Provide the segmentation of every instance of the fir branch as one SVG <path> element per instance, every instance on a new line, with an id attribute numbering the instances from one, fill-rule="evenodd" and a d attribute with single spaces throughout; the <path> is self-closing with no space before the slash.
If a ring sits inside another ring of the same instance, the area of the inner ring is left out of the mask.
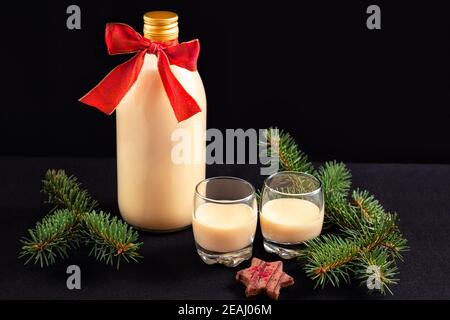
<path id="1" fill-rule="evenodd" d="M 321 182 L 324 195 L 326 218 L 326 223 L 338 225 L 341 229 L 354 228 L 357 223 L 354 221 L 355 215 L 351 207 L 349 207 L 347 202 L 348 194 L 351 184 L 351 175 L 345 164 L 334 161 L 332 162 L 327 162 L 321 167 L 319 169 L 317 173 L 317 177 Z"/>
<path id="2" fill-rule="evenodd" d="M 387 249 L 392 256 L 392 257 L 401 260 L 399 261 L 404 261 L 402 253 L 409 250 L 409 248 L 407 244 L 407 239 L 404 238 L 397 226 L 395 230 L 385 237 L 379 244 L 380 247 Z"/>
<path id="3" fill-rule="evenodd" d="M 87 190 L 82 189 L 80 184 L 75 176 L 67 176 L 64 170 L 48 170 L 43 181 L 43 187 L 42 191 L 48 195 L 48 203 L 53 204 L 55 207 L 66 208 L 73 211 L 78 215 L 85 212 L 89 212 L 95 209 L 98 205 L 97 201 L 92 199 Z"/>
<path id="4" fill-rule="evenodd" d="M 338 287 L 341 281 L 348 282 L 350 281 L 351 262 L 357 257 L 360 246 L 353 241 L 331 234 L 327 234 L 306 242 L 305 241 L 306 249 L 300 252 L 300 257 L 306 257 L 307 261 L 304 267 L 305 272 L 312 280 L 316 280 L 316 286 L 324 287 L 328 282 L 334 286 Z"/>
<path id="5" fill-rule="evenodd" d="M 370 265 L 380 271 L 381 284 L 376 289 L 382 293 L 390 292 L 389 285 L 396 283 L 396 270 L 395 259 L 402 260 L 402 252 L 408 249 L 407 242 L 400 233 L 396 214 L 386 212 L 377 199 L 367 191 L 355 190 L 350 193 L 351 181 L 351 173 L 344 164 L 335 161 L 325 163 L 316 173 L 306 155 L 301 152 L 294 140 L 288 133 L 281 132 L 278 139 L 272 139 L 270 149 L 279 155 L 280 163 L 283 170 L 308 172 L 314 174 L 321 181 L 324 194 L 325 206 L 326 226 L 337 226 L 339 234 L 326 234 L 306 242 L 306 248 L 300 251 L 300 257 L 306 260 L 304 267 L 306 274 L 316 282 L 316 286 L 325 286 L 328 282 L 334 286 L 339 286 L 341 282 L 349 282 L 352 276 L 367 282 L 368 276 L 367 269 Z M 271 139 L 270 133 L 266 138 Z"/>
<path id="6" fill-rule="evenodd" d="M 348 281 L 352 272 L 362 272 L 358 263 L 362 257 L 369 257 L 372 251 L 384 250 L 384 252 L 391 252 L 393 256 L 401 258 L 401 251 L 406 249 L 406 242 L 397 230 L 396 221 L 396 215 L 388 213 L 379 218 L 376 224 L 366 223 L 361 220 L 360 228 L 346 230 L 342 236 L 330 235 L 324 235 L 312 240 L 306 242 L 307 249 L 301 251 L 301 256 L 306 258 L 305 271 L 310 278 L 317 281 L 316 285 L 325 286 L 328 282 L 335 286 L 339 286 L 341 280 Z M 391 264 L 380 265 L 380 270 L 386 266 L 391 266 Z M 386 288 L 383 284 L 382 288 Z M 382 289 L 378 289 L 383 293 Z"/>
<path id="7" fill-rule="evenodd" d="M 370 223 L 374 223 L 377 219 L 381 218 L 385 213 L 384 209 L 376 198 L 367 191 L 362 191 L 358 189 L 352 192 L 352 200 L 353 204 L 357 209 L 361 217 Z"/>
<path id="8" fill-rule="evenodd" d="M 359 227 L 354 229 L 343 230 L 344 234 L 345 234 L 351 238 L 358 239 L 362 241 L 363 250 L 368 252 L 384 243 L 388 237 L 394 233 L 397 229 L 396 223 L 397 219 L 396 214 L 385 213 L 377 219 L 376 223 L 369 222 L 363 218 L 355 220 L 359 222 Z"/>
<path id="9" fill-rule="evenodd" d="M 77 217 L 73 211 L 66 209 L 54 211 L 56 212 L 43 218 L 42 221 L 37 223 L 34 229 L 28 229 L 29 237 L 24 237 L 20 240 L 23 246 L 18 258 L 27 258 L 25 265 L 33 259 L 35 264 L 40 264 L 41 267 L 50 265 L 56 262 L 56 257 L 64 258 L 68 256 L 68 250 L 79 246 L 80 235 L 78 228 L 78 221 Z"/>
<path id="10" fill-rule="evenodd" d="M 376 290 L 383 294 L 389 293 L 394 294 L 388 286 L 399 283 L 396 277 L 398 274 L 398 269 L 393 260 L 391 260 L 388 253 L 380 247 L 376 247 L 373 251 L 362 253 L 355 263 L 356 270 L 355 275 L 357 279 L 361 280 L 361 284 L 370 290 L 369 292 Z"/>
<path id="11" fill-rule="evenodd" d="M 18 258 L 28 258 L 25 263 L 33 260 L 42 266 L 54 264 L 58 255 L 62 258 L 68 255 L 68 250 L 78 246 L 82 243 L 93 245 L 92 251 L 97 259 L 112 264 L 115 258 L 118 269 L 122 258 L 127 262 L 131 260 L 136 261 L 140 258 L 139 251 L 143 243 L 137 242 L 138 232 L 124 222 L 103 212 L 96 213 L 97 201 L 93 200 L 86 189 L 82 188 L 76 177 L 67 175 L 63 170 L 48 170 L 43 181 L 43 190 L 48 196 L 48 203 L 55 205 L 51 212 L 58 208 L 62 208 L 47 216 L 32 229 L 28 230 L 29 236 L 21 240 L 23 246 Z"/>
<path id="12" fill-rule="evenodd" d="M 276 128 L 270 128 L 266 130 L 265 139 L 267 143 L 268 150 L 272 156 L 278 156 L 282 169 L 286 171 L 295 171 L 308 173 L 312 174 L 314 171 L 314 166 L 309 160 L 307 155 L 299 149 L 295 139 L 288 133 Z"/>
<path id="13" fill-rule="evenodd" d="M 337 195 L 347 196 L 349 190 L 351 185 L 351 174 L 347 167 L 341 162 L 331 161 L 326 163 L 318 170 L 317 177 L 321 181 L 324 192 L 325 198 L 329 199 Z"/>
<path id="14" fill-rule="evenodd" d="M 92 245 L 91 254 L 93 254 L 97 260 L 104 261 L 108 264 L 113 265 L 115 259 L 118 270 L 122 258 L 128 262 L 133 259 L 136 263 L 138 258 L 142 258 L 138 251 L 143 244 L 142 242 L 137 242 L 139 233 L 127 224 L 116 217 L 112 217 L 109 213 L 93 211 L 85 214 L 84 222 L 85 228 L 83 231 L 88 243 Z"/>

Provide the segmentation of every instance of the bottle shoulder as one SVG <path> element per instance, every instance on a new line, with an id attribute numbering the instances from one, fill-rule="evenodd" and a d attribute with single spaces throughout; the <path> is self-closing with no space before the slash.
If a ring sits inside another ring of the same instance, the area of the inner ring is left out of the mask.
<path id="1" fill-rule="evenodd" d="M 197 102 L 200 106 L 203 111 L 206 107 L 206 95 L 202 79 L 198 71 L 191 71 L 181 67 L 174 65 L 170 65 L 171 70 L 174 75 L 183 87 Z M 157 59 L 156 55 L 152 54 L 146 54 L 143 66 L 140 73 L 139 78 L 146 77 L 155 77 L 159 78 L 159 74 L 157 64 Z"/>

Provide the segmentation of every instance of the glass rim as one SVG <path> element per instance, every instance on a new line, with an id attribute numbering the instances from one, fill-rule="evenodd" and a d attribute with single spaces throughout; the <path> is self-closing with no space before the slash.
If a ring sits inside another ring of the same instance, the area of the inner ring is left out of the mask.
<path id="1" fill-rule="evenodd" d="M 219 204 L 232 204 L 239 203 L 251 200 L 254 197 L 256 197 L 256 192 L 254 187 L 251 183 L 244 179 L 236 177 L 230 176 L 215 176 L 217 177 L 213 177 L 207 178 L 201 181 L 196 185 L 195 190 L 195 195 L 206 201 Z M 245 184 L 249 186 L 251 191 L 249 195 L 245 197 L 239 199 L 233 200 L 218 200 L 210 198 L 200 193 L 198 189 L 201 184 L 206 183 L 213 180 L 220 180 L 222 179 L 233 180 L 238 181 Z"/>
<path id="2" fill-rule="evenodd" d="M 274 173 L 268 177 L 264 180 L 264 188 L 270 189 L 270 191 L 281 195 L 292 196 L 302 196 L 313 195 L 320 192 L 322 189 L 322 184 L 320 180 L 313 175 L 305 172 L 293 171 L 279 171 Z M 318 187 L 311 191 L 302 193 L 291 193 L 279 191 L 273 188 L 268 185 L 268 181 L 272 179 L 274 177 L 281 174 L 293 174 L 298 176 L 302 176 L 310 178 L 318 183 Z"/>

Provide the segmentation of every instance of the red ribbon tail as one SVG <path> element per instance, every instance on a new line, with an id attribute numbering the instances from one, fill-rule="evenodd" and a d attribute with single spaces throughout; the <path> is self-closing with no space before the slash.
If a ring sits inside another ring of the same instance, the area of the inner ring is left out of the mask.
<path id="1" fill-rule="evenodd" d="M 200 44 L 198 40 L 191 40 L 193 41 L 179 43 L 179 44 L 174 46 L 170 46 L 164 49 L 164 51 L 167 56 L 169 60 L 171 65 L 176 65 L 182 68 L 184 68 L 190 71 L 197 71 L 197 62 L 200 50 Z"/>
<path id="2" fill-rule="evenodd" d="M 121 64 L 112 70 L 105 78 L 83 97 L 79 99 L 79 101 L 88 105 L 95 107 L 103 112 L 107 114 L 111 114 L 135 82 L 139 74 L 143 64 L 146 51 L 142 50 L 129 60 Z"/>
<path id="3" fill-rule="evenodd" d="M 164 87 L 167 95 L 171 104 L 173 110 L 175 114 L 176 119 L 180 122 L 189 118 L 199 112 L 202 112 L 199 106 L 195 100 L 183 87 L 171 71 L 169 61 L 167 56 L 163 50 L 158 50 L 158 70 Z"/>

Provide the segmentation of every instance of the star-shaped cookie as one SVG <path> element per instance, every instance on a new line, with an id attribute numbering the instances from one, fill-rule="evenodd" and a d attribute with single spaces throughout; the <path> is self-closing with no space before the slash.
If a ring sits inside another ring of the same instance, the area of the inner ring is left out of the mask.
<path id="1" fill-rule="evenodd" d="M 247 297 L 254 296 L 265 292 L 270 298 L 277 300 L 279 297 L 281 287 L 282 288 L 290 286 L 294 284 L 294 279 L 284 272 L 283 271 L 283 261 L 266 262 L 257 258 L 253 258 L 250 267 L 237 272 L 236 279 L 244 284 L 246 287 L 245 293 Z"/>

